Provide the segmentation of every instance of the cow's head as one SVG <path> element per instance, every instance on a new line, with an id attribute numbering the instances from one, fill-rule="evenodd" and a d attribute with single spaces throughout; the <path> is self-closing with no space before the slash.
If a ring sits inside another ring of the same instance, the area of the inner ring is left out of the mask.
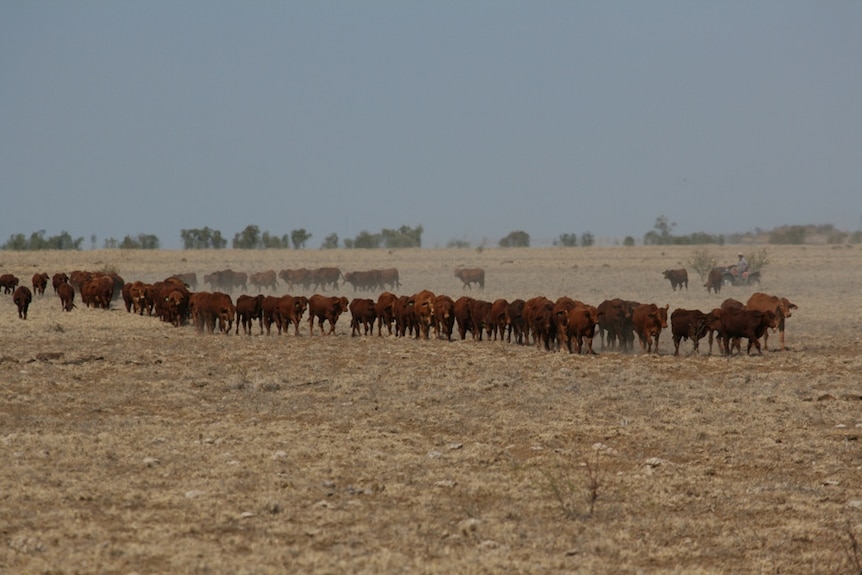
<path id="1" fill-rule="evenodd" d="M 791 317 L 792 313 L 791 310 L 798 309 L 798 305 L 794 304 L 784 297 L 779 299 L 778 311 L 785 317 Z"/>

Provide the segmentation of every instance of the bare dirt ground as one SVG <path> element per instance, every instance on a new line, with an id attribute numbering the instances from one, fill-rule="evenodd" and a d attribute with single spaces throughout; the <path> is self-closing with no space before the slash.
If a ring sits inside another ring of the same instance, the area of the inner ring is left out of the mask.
<path id="1" fill-rule="evenodd" d="M 284 336 L 204 335 L 126 313 L 119 301 L 111 311 L 80 309 L 65 314 L 52 290 L 34 300 L 28 320 L 19 320 L 9 295 L 0 298 L 0 573 L 859 573 L 862 560 L 862 403 L 862 251 L 859 247 L 772 247 L 761 291 L 787 297 L 800 307 L 787 322 L 787 351 L 729 358 L 711 355 L 673 357 L 669 332 L 662 335 L 659 357 L 606 352 L 590 358 L 491 341 L 421 341 L 405 338 L 349 337 L 349 320 L 342 316 L 336 337 Z M 693 272 L 689 291 L 673 292 L 661 271 L 686 265 L 693 248 L 638 247 L 573 249 L 400 250 L 0 253 L 0 273 L 14 273 L 29 285 L 32 273 L 115 267 L 126 280 L 156 281 L 179 272 L 244 271 L 337 265 L 344 271 L 397 266 L 407 295 L 425 288 L 457 298 L 464 292 L 452 273 L 457 264 L 486 268 L 485 299 L 568 295 L 595 305 L 612 296 L 708 311 L 728 296 L 745 301 L 753 288 L 730 288 L 709 296 Z M 736 260 L 733 246 L 712 249 L 724 264 Z"/>

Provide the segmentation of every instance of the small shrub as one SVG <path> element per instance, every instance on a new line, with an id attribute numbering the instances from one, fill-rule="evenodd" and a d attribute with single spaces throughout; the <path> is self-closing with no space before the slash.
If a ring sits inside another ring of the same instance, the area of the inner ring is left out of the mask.
<path id="1" fill-rule="evenodd" d="M 701 281 L 705 280 L 707 275 L 713 268 L 717 266 L 717 260 L 716 256 L 706 249 L 697 249 L 692 254 L 691 258 L 688 263 L 689 267 L 698 273 Z"/>
<path id="2" fill-rule="evenodd" d="M 752 253 L 748 259 L 749 267 L 752 271 L 762 271 L 770 262 L 770 258 L 768 250 L 765 248 L 764 248 Z"/>

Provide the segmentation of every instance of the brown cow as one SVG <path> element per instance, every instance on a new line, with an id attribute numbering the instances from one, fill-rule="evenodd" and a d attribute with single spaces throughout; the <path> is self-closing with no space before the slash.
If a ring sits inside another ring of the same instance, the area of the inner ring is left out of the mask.
<path id="1" fill-rule="evenodd" d="M 258 288 L 260 293 L 264 287 L 276 292 L 278 284 L 276 272 L 273 270 L 266 270 L 268 271 L 252 273 L 249 278 L 250 283 Z"/>
<path id="2" fill-rule="evenodd" d="M 275 296 L 266 296 L 263 301 L 262 306 L 262 321 L 266 331 L 267 335 L 271 335 L 271 327 L 274 322 L 280 335 L 282 328 L 282 319 L 279 313 L 278 308 L 280 298 Z"/>
<path id="3" fill-rule="evenodd" d="M 287 290 L 293 290 L 296 285 L 301 285 L 305 290 L 309 290 L 311 286 L 312 276 L 311 270 L 304 268 L 298 269 L 284 269 L 279 272 L 279 276 L 287 285 Z"/>
<path id="4" fill-rule="evenodd" d="M 786 351 L 785 340 L 785 319 L 792 316 L 792 310 L 798 309 L 798 306 L 784 297 L 771 296 L 761 292 L 755 292 L 749 299 L 746 304 L 747 309 L 763 311 L 770 311 L 777 317 L 777 328 L 779 333 L 781 351 Z M 768 332 L 764 332 L 763 337 L 764 341 L 763 345 L 764 349 L 768 350 Z"/>
<path id="5" fill-rule="evenodd" d="M 474 299 L 467 296 L 463 296 L 454 302 L 454 313 L 458 328 L 460 339 L 465 340 L 467 331 L 473 331 L 472 318 L 470 312 Z"/>
<path id="6" fill-rule="evenodd" d="M 365 291 L 372 291 L 378 288 L 381 284 L 381 279 L 380 270 L 370 270 L 366 271 L 356 271 L 348 272 L 343 274 L 344 282 L 352 285 L 354 292 L 358 290 Z"/>
<path id="7" fill-rule="evenodd" d="M 33 274 L 32 278 L 33 294 L 43 295 L 47 287 L 49 276 L 46 272 L 41 273 Z"/>
<path id="8" fill-rule="evenodd" d="M 706 287 L 708 292 L 712 291 L 717 294 L 720 293 L 722 285 L 724 272 L 723 268 L 713 268 L 709 273 L 704 287 Z"/>
<path id="9" fill-rule="evenodd" d="M 278 301 L 278 314 L 280 319 L 279 332 L 280 334 L 282 325 L 286 336 L 288 327 L 292 324 L 294 327 L 294 334 L 299 337 L 300 323 L 305 312 L 309 304 L 309 299 L 303 296 L 284 295 Z M 313 320 L 312 316 L 309 321 Z"/>
<path id="10" fill-rule="evenodd" d="M 632 313 L 632 321 L 635 333 L 637 334 L 640 341 L 642 350 L 648 354 L 652 353 L 653 345 L 653 339 L 655 342 L 655 353 L 658 354 L 659 341 L 661 330 L 667 327 L 667 313 L 670 305 L 660 307 L 655 304 L 641 304 L 634 309 Z"/>
<path id="11" fill-rule="evenodd" d="M 343 277 L 338 267 L 321 267 L 311 271 L 311 283 L 314 285 L 313 290 L 321 289 L 326 292 L 326 286 L 330 284 L 333 286 L 333 289 L 338 289 L 339 285 L 339 280 Z"/>
<path id="12" fill-rule="evenodd" d="M 555 325 L 555 332 L 558 336 L 555 343 L 555 351 L 559 351 L 561 345 L 566 332 L 566 326 L 568 319 L 568 312 L 578 305 L 585 305 L 581 302 L 573 299 L 567 296 L 561 296 L 554 304 L 552 309 Z"/>
<path id="13" fill-rule="evenodd" d="M 508 316 L 507 314 L 509 303 L 506 299 L 500 298 L 493 301 L 489 313 L 489 326 L 494 340 L 496 341 L 498 333 L 501 342 L 505 339 L 508 322 Z"/>
<path id="14" fill-rule="evenodd" d="M 391 290 L 402 287 L 399 280 L 399 271 L 395 268 L 386 268 L 384 269 L 378 270 L 380 274 L 379 280 L 381 287 L 385 287 Z"/>
<path id="15" fill-rule="evenodd" d="M 75 289 L 71 284 L 65 282 L 58 285 L 57 292 L 61 302 L 62 309 L 67 312 L 76 307 L 74 303 Z"/>
<path id="16" fill-rule="evenodd" d="M 4 290 L 4 294 L 9 294 L 14 292 L 17 287 L 19 283 L 19 279 L 12 274 L 6 274 L 0 275 L 0 285 Z"/>
<path id="17" fill-rule="evenodd" d="M 260 334 L 263 335 L 263 304 L 264 296 L 260 294 L 256 296 L 251 296 L 246 294 L 242 294 L 237 298 L 235 306 L 236 310 L 236 325 L 235 334 L 239 333 L 240 325 L 244 333 L 251 335 L 254 318 L 258 320 L 260 329 Z"/>
<path id="18" fill-rule="evenodd" d="M 171 277 L 178 279 L 184 283 L 188 289 L 195 290 L 197 287 L 197 276 L 195 272 L 190 272 L 186 273 L 176 274 Z"/>
<path id="19" fill-rule="evenodd" d="M 157 282 L 154 297 L 154 310 L 157 317 L 166 322 L 178 327 L 186 323 L 191 311 L 191 295 L 183 282 L 177 278 L 171 277 L 161 282 Z"/>
<path id="20" fill-rule="evenodd" d="M 710 332 L 707 323 L 708 318 L 707 314 L 699 310 L 689 310 L 677 307 L 671 315 L 671 331 L 675 349 L 674 355 L 678 357 L 681 340 L 687 339 L 691 339 L 693 343 L 693 353 L 698 353 L 699 341 L 701 339 Z"/>
<path id="21" fill-rule="evenodd" d="M 566 343 L 569 353 L 574 353 L 573 340 L 577 343 L 577 353 L 582 354 L 584 344 L 586 341 L 586 348 L 585 353 L 591 354 L 595 354 L 592 345 L 596 327 L 599 320 L 599 313 L 596 307 L 578 302 L 575 306 L 568 311 L 565 326 L 565 331 Z"/>
<path id="22" fill-rule="evenodd" d="M 364 328 L 364 334 L 369 336 L 369 329 L 373 335 L 374 324 L 377 318 L 375 304 L 375 300 L 368 298 L 354 298 L 349 305 L 349 310 L 351 314 L 351 337 L 361 334 L 362 328 Z"/>
<path id="23" fill-rule="evenodd" d="M 634 339 L 634 330 L 632 322 L 632 311 L 641 303 L 615 298 L 601 302 L 597 308 L 599 317 L 599 331 L 602 342 L 602 349 L 617 347 L 622 351 L 631 351 Z"/>
<path id="24" fill-rule="evenodd" d="M 674 292 L 679 287 L 681 291 L 683 284 L 688 291 L 688 277 L 687 270 L 683 268 L 672 270 L 665 270 L 663 273 L 664 278 L 669 280 L 672 286 Z"/>
<path id="25" fill-rule="evenodd" d="M 26 320 L 29 306 L 32 301 L 32 291 L 24 285 L 17 287 L 12 297 L 13 301 L 17 307 L 19 318 Z"/>
<path id="26" fill-rule="evenodd" d="M 763 354 L 758 339 L 764 335 L 769 328 L 775 328 L 777 324 L 777 316 L 771 311 L 764 311 L 745 309 L 740 309 L 731 307 L 721 310 L 720 319 L 720 333 L 723 343 L 725 356 L 731 355 L 731 339 L 744 337 L 748 339 L 748 346 L 747 353 L 750 354 L 752 346 L 755 346 L 759 354 Z"/>
<path id="27" fill-rule="evenodd" d="M 226 269 L 208 274 L 204 276 L 204 282 L 210 284 L 211 289 L 215 290 L 220 289 L 226 290 L 227 294 L 232 293 L 234 287 L 240 287 L 247 292 L 247 287 L 248 275 L 244 272 L 236 272 L 230 269 Z"/>
<path id="28" fill-rule="evenodd" d="M 455 302 L 447 295 L 439 295 L 435 298 L 433 306 L 434 330 L 438 338 L 443 338 L 451 342 L 455 321 Z"/>
<path id="29" fill-rule="evenodd" d="M 525 302 L 524 313 L 525 322 L 532 333 L 535 344 L 539 348 L 543 347 L 549 351 L 555 348 L 556 344 L 556 324 L 553 312 L 554 302 L 543 296 L 539 296 L 530 299 Z"/>
<path id="30" fill-rule="evenodd" d="M 421 337 L 425 339 L 430 339 L 430 330 L 431 326 L 434 321 L 434 301 L 436 297 L 434 293 L 428 290 L 422 290 L 410 298 L 410 304 L 414 318 L 416 329 L 415 336 L 417 339 Z"/>
<path id="31" fill-rule="evenodd" d="M 222 292 L 210 292 L 203 291 L 190 294 L 189 307 L 194 325 L 198 332 L 202 333 L 206 330 L 214 334 L 217 323 L 220 331 L 227 335 L 231 332 L 236 314 L 236 309 L 229 294 Z M 176 285 L 173 289 L 179 289 Z"/>
<path id="32" fill-rule="evenodd" d="M 315 318 L 317 319 L 321 334 L 329 335 L 335 333 L 335 325 L 340 315 L 348 310 L 349 303 L 346 297 L 329 297 L 318 294 L 314 294 L 308 299 L 309 313 L 309 323 L 310 335 L 313 335 Z M 329 331 L 325 333 L 323 325 L 324 321 L 328 321 L 330 326 Z"/>
<path id="33" fill-rule="evenodd" d="M 482 341 L 483 337 L 483 333 L 487 332 L 490 339 L 490 325 L 491 321 L 490 314 L 492 306 L 492 302 L 478 299 L 472 299 L 470 307 L 470 314 L 473 339 Z"/>
<path id="34" fill-rule="evenodd" d="M 524 342 L 524 336 L 525 326 L 523 313 L 524 313 L 525 300 L 521 299 L 516 299 L 509 303 L 506 312 L 506 318 L 508 329 L 507 338 L 507 342 L 511 343 L 513 332 L 515 335 L 515 342 L 522 346 Z"/>
<path id="35" fill-rule="evenodd" d="M 63 272 L 59 272 L 54 274 L 51 278 L 52 286 L 55 294 L 57 294 L 59 286 L 63 283 L 67 283 L 69 278 L 67 274 Z"/>
<path id="36" fill-rule="evenodd" d="M 396 295 L 390 292 L 383 292 L 378 297 L 375 307 L 375 312 L 377 317 L 378 327 L 378 336 L 382 336 L 382 326 L 386 324 L 390 337 L 392 334 L 392 323 L 394 320 L 394 307 L 395 303 L 398 299 Z"/>
<path id="37" fill-rule="evenodd" d="M 485 273 L 484 269 L 478 268 L 457 268 L 454 273 L 454 277 L 460 279 L 463 283 L 462 289 L 470 288 L 472 290 L 471 284 L 474 283 L 478 284 L 480 289 L 484 291 L 485 279 Z"/>
<path id="38" fill-rule="evenodd" d="M 69 281 L 69 278 L 67 274 L 63 272 L 57 272 L 52 277 L 52 286 L 54 290 L 55 294 L 58 294 L 58 289 L 60 285 Z"/>
<path id="39" fill-rule="evenodd" d="M 81 301 L 88 307 L 109 309 L 114 293 L 114 281 L 110 276 L 104 275 L 96 275 L 83 282 L 81 289 Z"/>
<path id="40" fill-rule="evenodd" d="M 415 322 L 412 310 L 410 296 L 403 295 L 397 298 L 393 304 L 393 316 L 395 327 L 395 333 L 396 337 L 406 337 L 408 334 L 412 336 L 414 331 Z"/>
<path id="41" fill-rule="evenodd" d="M 127 312 L 131 313 L 134 309 L 134 313 L 142 315 L 146 306 L 146 284 L 138 280 L 134 282 L 124 284 L 122 290 L 122 295 Z"/>

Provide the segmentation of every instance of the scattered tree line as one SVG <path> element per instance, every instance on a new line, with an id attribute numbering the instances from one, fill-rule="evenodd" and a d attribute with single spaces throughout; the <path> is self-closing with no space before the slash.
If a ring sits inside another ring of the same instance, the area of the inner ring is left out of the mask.
<path id="1" fill-rule="evenodd" d="M 838 244 L 862 244 L 862 230 L 848 232 L 836 229 L 832 224 L 816 225 L 788 225 L 765 231 L 758 228 L 753 232 L 725 235 L 700 232 L 678 236 L 672 232 L 677 224 L 661 214 L 656 218 L 654 226 L 643 237 L 643 245 L 713 245 L 762 243 L 777 244 L 798 244 L 815 243 Z M 422 247 L 423 226 L 402 226 L 396 229 L 384 229 L 376 233 L 362 231 L 353 238 L 340 239 L 336 233 L 328 234 L 320 244 L 320 249 L 380 249 L 413 248 Z M 233 249 L 304 249 L 313 235 L 301 227 L 281 236 L 262 230 L 256 225 L 250 225 L 234 235 L 230 244 Z M 81 250 L 84 238 L 73 238 L 66 230 L 55 236 L 47 237 L 44 229 L 28 235 L 20 233 L 11 235 L 0 249 L 14 251 L 59 250 Z M 180 233 L 184 250 L 225 249 L 229 242 L 219 230 L 204 227 L 198 228 L 182 229 Z M 140 234 L 136 236 L 127 235 L 120 241 L 112 237 L 104 240 L 104 249 L 140 249 L 159 250 L 161 244 L 159 238 L 152 234 Z M 591 231 L 580 233 L 561 233 L 552 243 L 558 247 L 589 247 L 595 245 L 595 237 Z M 514 230 L 498 241 L 500 247 L 530 247 L 530 234 L 522 230 Z M 465 240 L 452 240 L 446 244 L 450 248 L 470 248 L 470 242 Z M 634 236 L 625 236 L 623 246 L 635 246 Z M 96 236 L 90 239 L 94 250 L 96 245 Z M 487 240 L 483 240 L 477 249 L 482 250 Z"/>

